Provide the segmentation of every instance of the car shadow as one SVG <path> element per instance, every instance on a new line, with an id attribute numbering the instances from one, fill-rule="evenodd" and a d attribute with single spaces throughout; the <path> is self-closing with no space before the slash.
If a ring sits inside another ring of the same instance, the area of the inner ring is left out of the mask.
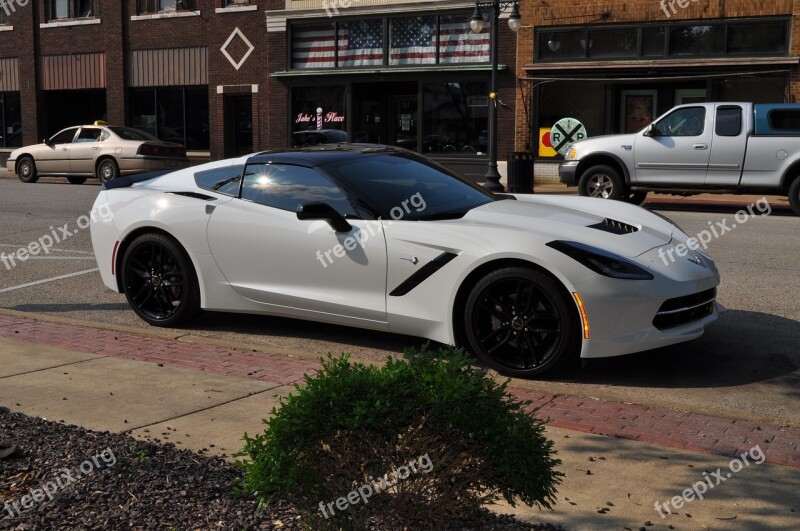
<path id="1" fill-rule="evenodd" d="M 597 360 L 590 372 L 570 365 L 547 378 L 551 381 L 585 383 L 615 386 L 666 388 L 721 388 L 767 381 L 797 400 L 800 396 L 800 323 L 786 318 L 760 312 L 729 310 L 698 340 L 624 356 Z"/>

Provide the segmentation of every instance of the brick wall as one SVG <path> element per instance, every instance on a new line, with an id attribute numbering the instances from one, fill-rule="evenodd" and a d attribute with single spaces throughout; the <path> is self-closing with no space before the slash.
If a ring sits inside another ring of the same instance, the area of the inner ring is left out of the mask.
<path id="1" fill-rule="evenodd" d="M 764 1 L 742 0 L 679 0 L 687 6 L 682 8 L 677 0 L 663 0 L 664 8 L 659 0 L 635 0 L 629 1 L 611 0 L 604 2 L 593 0 L 573 0 L 566 2 L 551 0 L 522 0 L 520 8 L 523 26 L 518 33 L 516 74 L 520 77 L 525 77 L 524 65 L 534 63 L 534 28 L 548 26 L 635 22 L 645 22 L 785 15 L 792 15 L 792 27 L 797 27 L 800 22 L 800 0 L 774 0 Z M 523 93 L 530 90 L 530 84 L 516 94 L 516 105 L 519 110 L 515 128 L 515 146 L 520 150 L 531 141 L 531 127 L 524 118 Z M 794 101 L 800 101 L 800 68 L 794 66 L 790 75 L 790 89 Z M 800 32 L 792 31 L 790 56 L 800 56 Z"/>

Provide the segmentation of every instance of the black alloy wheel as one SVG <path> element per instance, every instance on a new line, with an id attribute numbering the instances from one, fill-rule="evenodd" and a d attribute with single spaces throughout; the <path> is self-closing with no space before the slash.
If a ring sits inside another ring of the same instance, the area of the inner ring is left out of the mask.
<path id="1" fill-rule="evenodd" d="M 197 277 L 189 260 L 182 248 L 172 239 L 161 234 L 146 234 L 136 238 L 126 250 L 122 261 L 123 287 L 127 300 L 135 312 L 144 320 L 154 326 L 169 327 L 187 321 L 200 312 L 200 301 Z"/>
<path id="2" fill-rule="evenodd" d="M 466 335 L 471 349 L 485 364 L 505 375 L 527 377 L 544 373 L 565 359 L 579 354 L 580 342 L 576 311 L 562 288 L 554 279 L 540 272 L 523 267 L 508 267 L 493 272 L 479 281 L 469 295 L 465 310 Z"/>

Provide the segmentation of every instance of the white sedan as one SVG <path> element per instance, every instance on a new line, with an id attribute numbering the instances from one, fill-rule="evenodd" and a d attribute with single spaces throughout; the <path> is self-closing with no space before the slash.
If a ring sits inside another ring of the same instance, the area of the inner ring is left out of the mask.
<path id="1" fill-rule="evenodd" d="M 91 230 L 94 249 L 105 286 L 125 294 L 134 312 L 153 326 L 177 326 L 205 310 L 276 315 L 405 334 L 467 347 L 488 365 L 510 376 L 538 375 L 569 357 L 602 358 L 651 349 L 698 338 L 719 315 L 715 292 L 720 279 L 714 262 L 671 222 L 638 206 L 589 198 L 537 195 L 495 195 L 423 157 L 401 149 L 371 145 L 340 145 L 270 152 L 214 162 L 166 174 L 125 177 L 104 184 L 94 209 L 112 214 L 94 218 Z"/>

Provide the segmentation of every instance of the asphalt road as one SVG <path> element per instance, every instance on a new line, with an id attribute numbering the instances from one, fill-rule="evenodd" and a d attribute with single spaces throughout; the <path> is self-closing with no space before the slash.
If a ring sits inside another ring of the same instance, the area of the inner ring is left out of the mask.
<path id="1" fill-rule="evenodd" d="M 712 236 L 708 246 L 723 275 L 718 299 L 728 310 L 704 337 L 691 343 L 608 360 L 592 373 L 572 367 L 541 380 L 518 382 L 514 384 L 560 393 L 628 401 L 736 417 L 800 425 L 800 257 L 799 218 L 776 213 L 768 216 L 749 216 L 745 211 L 736 220 L 738 208 L 663 212 L 693 235 L 705 230 Z M 41 254 L 22 262 L 0 261 L 0 308 L 150 331 L 128 308 L 123 296 L 105 289 L 96 270 L 88 229 L 80 229 L 81 217 L 89 213 L 98 189 L 95 180 L 80 186 L 65 184 L 63 179 L 44 179 L 31 186 L 7 177 L 0 177 L 0 253 L 9 253 L 47 236 L 58 241 L 46 256 Z M 171 330 L 172 337 L 200 336 L 233 344 L 241 343 L 317 356 L 345 351 L 364 359 L 381 359 L 408 346 L 422 344 L 419 339 L 327 325 L 267 317 L 206 313 L 191 329 Z M 767 208 L 762 204 L 752 210 L 757 214 Z"/>

